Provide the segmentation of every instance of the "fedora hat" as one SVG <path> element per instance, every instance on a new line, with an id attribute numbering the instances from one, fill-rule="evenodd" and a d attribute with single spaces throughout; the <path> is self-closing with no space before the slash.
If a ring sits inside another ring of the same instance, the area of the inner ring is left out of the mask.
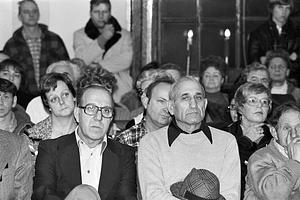
<path id="1" fill-rule="evenodd" d="M 182 200 L 226 200 L 220 193 L 220 184 L 218 179 L 216 175 L 208 170 L 204 169 L 197 169 L 193 168 L 189 174 L 187 175 L 183 181 L 175 183 L 171 185 L 170 189 L 173 195 L 174 196 Z"/>

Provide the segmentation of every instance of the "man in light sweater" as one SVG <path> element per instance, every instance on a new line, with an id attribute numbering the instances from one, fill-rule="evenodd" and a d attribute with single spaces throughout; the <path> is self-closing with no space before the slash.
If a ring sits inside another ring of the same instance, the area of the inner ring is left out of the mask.
<path id="1" fill-rule="evenodd" d="M 188 76 L 180 79 L 172 86 L 170 93 L 170 99 L 168 107 L 169 112 L 174 116 L 170 125 L 148 134 L 142 138 L 138 151 L 138 173 L 142 196 L 144 200 L 176 200 L 177 198 L 173 196 L 170 191 L 170 186 L 174 183 L 183 180 L 192 168 L 206 169 L 216 174 L 220 181 L 220 193 L 228 200 L 236 200 L 240 198 L 240 165 L 237 142 L 233 136 L 226 132 L 207 126 L 203 121 L 207 104 L 207 100 L 205 97 L 205 91 L 199 82 L 193 77 Z"/>

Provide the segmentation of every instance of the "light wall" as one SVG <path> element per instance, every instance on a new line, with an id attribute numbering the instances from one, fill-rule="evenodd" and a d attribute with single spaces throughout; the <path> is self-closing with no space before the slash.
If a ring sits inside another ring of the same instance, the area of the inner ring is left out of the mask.
<path id="1" fill-rule="evenodd" d="M 36 0 L 39 6 L 41 15 L 40 22 L 48 25 L 50 30 L 60 35 L 64 41 L 69 53 L 70 57 L 74 57 L 73 48 L 73 32 L 81 28 L 85 25 L 89 18 L 89 0 Z M 2 49 L 6 41 L 11 37 L 13 32 L 19 27 L 21 26 L 17 16 L 18 12 L 17 0 L 0 0 L 0 49 Z M 130 30 L 130 0 L 111 0 L 112 8 L 112 15 L 116 17 L 123 28 Z"/>

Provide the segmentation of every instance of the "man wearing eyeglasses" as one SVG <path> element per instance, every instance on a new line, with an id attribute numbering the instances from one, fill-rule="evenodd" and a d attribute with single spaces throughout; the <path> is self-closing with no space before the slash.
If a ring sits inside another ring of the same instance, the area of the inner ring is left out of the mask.
<path id="1" fill-rule="evenodd" d="M 39 152 L 36 163 L 36 174 L 34 182 L 34 190 L 33 199 L 61 199 L 73 199 L 67 196 L 72 190 L 82 189 L 86 185 L 91 186 L 97 190 L 100 197 L 94 199 L 110 200 L 119 199 L 132 200 L 136 199 L 136 171 L 134 150 L 130 147 L 111 140 L 106 137 L 113 117 L 113 102 L 111 92 L 105 85 L 93 84 L 85 87 L 79 88 L 77 96 L 77 106 L 74 111 L 74 116 L 79 124 L 74 133 L 59 138 L 54 140 L 42 141 L 39 147 Z M 87 187 L 85 191 L 90 191 Z"/>
<path id="2" fill-rule="evenodd" d="M 297 106 L 300 106 L 300 88 L 296 87 L 293 83 L 289 81 L 288 77 L 290 73 L 291 61 L 290 63 L 288 52 L 287 52 L 283 50 L 273 50 L 275 51 L 270 51 L 267 53 L 266 60 L 266 65 L 270 74 L 271 82 L 271 90 L 272 98 L 276 107 L 288 101 L 296 101 Z"/>

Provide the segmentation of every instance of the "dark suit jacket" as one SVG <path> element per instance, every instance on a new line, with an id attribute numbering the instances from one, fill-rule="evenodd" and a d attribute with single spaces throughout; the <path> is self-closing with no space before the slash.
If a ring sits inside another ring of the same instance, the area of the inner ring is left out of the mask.
<path id="1" fill-rule="evenodd" d="M 63 136 L 53 140 L 45 140 L 40 143 L 35 168 L 35 174 L 32 199 L 41 200 L 60 200 L 65 198 L 73 188 L 82 183 L 81 178 L 81 173 L 79 151 L 76 141 L 75 133 Z M 119 143 L 115 141 L 108 139 L 107 146 L 103 153 L 103 157 L 101 173 L 98 190 L 101 200 L 136 199 L 136 170 L 134 150 L 130 147 Z"/>

